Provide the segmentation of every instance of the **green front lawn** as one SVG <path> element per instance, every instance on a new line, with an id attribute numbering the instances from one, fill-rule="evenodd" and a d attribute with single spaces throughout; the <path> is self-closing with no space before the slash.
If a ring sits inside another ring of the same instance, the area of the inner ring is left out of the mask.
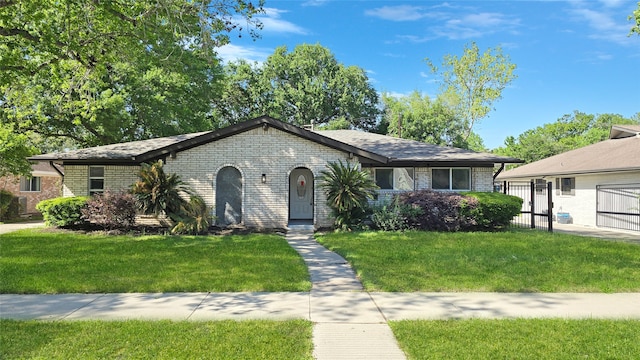
<path id="1" fill-rule="evenodd" d="M 630 359 L 640 359 L 640 320 L 594 320 L 535 319 L 495 320 L 472 319 L 468 320 L 422 321 L 405 321 L 389 322 L 397 340 L 409 359 Z"/>
<path id="2" fill-rule="evenodd" d="M 53 322 L 0 320 L 0 359 L 7 359 L 235 359 L 312 359 L 312 323 L 303 320 L 281 321 L 240 321 L 196 322 L 146 321 L 74 321 Z"/>
<path id="3" fill-rule="evenodd" d="M 282 236 L 265 234 L 218 236 L 129 236 L 85 235 L 66 232 L 54 232 L 39 230 L 24 230 L 0 235 L 0 293 L 111 293 L 144 292 L 198 292 L 267 291 L 309 291 L 311 287 L 308 273 L 303 261 Z"/>
<path id="4" fill-rule="evenodd" d="M 344 256 L 352 265 L 368 291 L 413 292 L 417 291 L 492 292 L 640 292 L 640 249 L 638 245 L 607 241 L 564 234 L 525 230 L 513 230 L 495 233 L 377 232 L 347 233 L 331 233 L 317 236 L 318 241 L 328 248 Z"/>

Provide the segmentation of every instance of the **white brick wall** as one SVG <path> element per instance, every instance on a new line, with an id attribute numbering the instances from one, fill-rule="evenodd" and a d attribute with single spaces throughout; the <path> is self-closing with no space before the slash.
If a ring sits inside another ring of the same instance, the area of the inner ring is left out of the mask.
<path id="1" fill-rule="evenodd" d="M 297 167 L 308 168 L 314 175 L 315 180 L 314 211 L 314 225 L 319 226 L 329 226 L 333 223 L 330 218 L 325 196 L 319 185 L 320 171 L 325 170 L 327 161 L 347 160 L 347 154 L 315 143 L 270 127 L 266 130 L 258 128 L 178 153 L 175 159 L 168 159 L 164 170 L 168 173 L 178 172 L 183 179 L 201 194 L 208 206 L 215 210 L 216 175 L 218 170 L 226 166 L 233 166 L 241 172 L 243 180 L 242 218 L 245 225 L 253 227 L 283 227 L 287 225 L 289 216 L 289 174 Z M 266 184 L 261 182 L 262 174 L 266 174 Z"/>
<path id="2" fill-rule="evenodd" d="M 67 197 L 74 196 L 85 196 L 89 194 L 88 186 L 89 182 L 89 165 L 65 165 L 65 171 L 63 191 L 63 196 Z M 130 189 L 133 183 L 137 180 L 137 176 L 140 166 L 126 166 L 106 165 L 104 174 L 105 178 L 105 190 L 117 191 Z"/>

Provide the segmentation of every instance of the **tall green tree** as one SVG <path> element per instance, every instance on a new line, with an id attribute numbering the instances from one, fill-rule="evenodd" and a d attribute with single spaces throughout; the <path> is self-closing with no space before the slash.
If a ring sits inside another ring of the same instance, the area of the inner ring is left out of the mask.
<path id="1" fill-rule="evenodd" d="M 312 45 L 304 44 L 296 46 L 290 53 L 285 46 L 280 47 L 261 65 L 253 65 L 243 62 L 231 64 L 225 68 L 228 81 L 225 85 L 226 95 L 215 102 L 215 114 L 218 119 L 226 118 L 236 122 L 243 121 L 253 117 L 265 114 L 299 126 L 311 124 L 322 125 L 338 120 L 346 120 L 353 128 L 370 129 L 374 126 L 380 113 L 377 92 L 371 85 L 364 70 L 356 66 L 346 66 L 338 62 L 334 55 L 326 48 L 318 44 Z"/>
<path id="2" fill-rule="evenodd" d="M 504 146 L 494 150 L 497 154 L 519 158 L 528 163 L 543 159 L 564 152 L 599 142 L 608 139 L 610 131 L 612 125 L 640 124 L 640 112 L 631 118 L 626 118 L 618 114 L 604 114 L 594 115 L 575 111 L 574 113 L 565 115 L 553 123 L 548 123 L 533 129 L 528 130 L 516 137 L 510 136 L 506 138 Z"/>
<path id="3" fill-rule="evenodd" d="M 252 31 L 260 26 L 251 16 L 261 10 L 262 2 L 216 0 L 212 1 L 187 0 L 58 1 L 54 0 L 7 0 L 0 3 L 0 121 L 16 124 L 16 131 L 32 131 L 46 137 L 72 138 L 79 146 L 97 145 L 211 128 L 210 103 L 219 91 L 216 85 L 221 73 L 215 49 L 229 41 L 229 33 L 246 22 Z"/>
<path id="4" fill-rule="evenodd" d="M 471 136 L 474 125 L 487 116 L 492 109 L 493 103 L 501 98 L 502 92 L 506 86 L 512 82 L 516 77 L 515 73 L 516 65 L 511 63 L 509 57 L 503 54 L 501 47 L 489 48 L 481 54 L 476 42 L 472 42 L 470 45 L 466 45 L 462 56 L 446 55 L 443 59 L 441 68 L 436 67 L 428 57 L 426 61 L 432 72 L 441 78 L 442 92 L 440 98 L 445 101 L 455 110 L 456 115 L 463 119 L 465 128 L 464 141 Z"/>
<path id="5" fill-rule="evenodd" d="M 36 149 L 30 145 L 27 136 L 24 134 L 17 134 L 12 131 L 12 126 L 0 127 L 0 178 L 11 174 L 18 175 L 29 176 L 31 172 L 31 165 L 26 158 L 36 153 Z"/>
<path id="6" fill-rule="evenodd" d="M 439 145 L 453 145 L 459 147 L 465 147 L 464 136 L 464 124 L 455 114 L 452 110 L 439 101 L 433 101 L 426 95 L 421 95 L 417 90 L 406 96 L 398 97 L 383 93 L 382 100 L 385 107 L 384 122 L 388 123 L 387 134 L 393 136 Z"/>

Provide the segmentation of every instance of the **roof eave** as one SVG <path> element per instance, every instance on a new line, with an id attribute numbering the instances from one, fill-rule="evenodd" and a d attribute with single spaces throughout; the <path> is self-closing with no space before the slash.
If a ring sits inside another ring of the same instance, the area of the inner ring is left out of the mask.
<path id="1" fill-rule="evenodd" d="M 640 171 L 640 167 L 635 168 L 622 168 L 600 169 L 569 171 L 541 173 L 530 173 L 511 175 L 507 173 L 503 173 L 497 177 L 501 180 L 506 179 L 526 178 L 545 177 L 560 176 L 571 175 L 585 175 L 604 174 L 618 172 L 627 172 Z"/>

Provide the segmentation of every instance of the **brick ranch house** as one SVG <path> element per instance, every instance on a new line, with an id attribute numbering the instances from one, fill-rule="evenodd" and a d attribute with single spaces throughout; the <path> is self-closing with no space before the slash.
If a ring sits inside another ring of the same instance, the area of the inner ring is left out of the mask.
<path id="1" fill-rule="evenodd" d="M 317 228 L 332 225 L 324 193 L 318 185 L 320 174 L 329 162 L 344 161 L 355 162 L 371 173 L 380 187 L 379 198 L 389 197 L 393 193 L 418 189 L 433 189 L 447 191 L 493 191 L 493 165 L 520 162 L 521 160 L 449 147 L 444 147 L 403 139 L 351 130 L 310 131 L 264 116 L 218 130 L 88 148 L 62 153 L 54 153 L 35 156 L 31 160 L 51 161 L 65 166 L 63 196 L 76 196 L 111 190 L 129 189 L 136 180 L 141 164 L 163 159 L 165 173 L 176 173 L 203 197 L 219 225 L 242 224 L 249 227 L 268 228 L 283 228 L 292 223 L 313 225 Z"/>
<path id="2" fill-rule="evenodd" d="M 38 162 L 31 166 L 32 170 L 30 176 L 7 176 L 0 178 L 0 190 L 5 190 L 10 192 L 17 197 L 20 204 L 20 214 L 33 214 L 38 213 L 35 207 L 40 201 L 61 196 L 62 192 L 62 181 L 64 174 L 63 169 L 61 166 L 47 162 Z"/>

